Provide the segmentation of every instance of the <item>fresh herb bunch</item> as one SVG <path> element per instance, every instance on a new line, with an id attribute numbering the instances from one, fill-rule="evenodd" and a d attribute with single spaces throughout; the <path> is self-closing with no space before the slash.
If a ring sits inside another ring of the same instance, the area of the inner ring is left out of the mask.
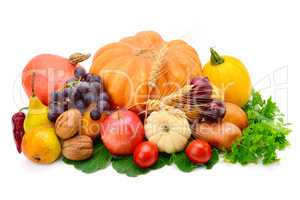
<path id="1" fill-rule="evenodd" d="M 257 163 L 261 161 L 264 164 L 270 164 L 279 160 L 276 154 L 277 150 L 281 150 L 285 148 L 288 144 L 287 136 L 291 130 L 287 128 L 287 125 L 284 121 L 284 117 L 281 113 L 275 102 L 272 101 L 271 97 L 266 100 L 263 100 L 261 95 L 258 91 L 253 91 L 252 98 L 245 107 L 244 109 L 247 114 L 249 126 L 243 130 L 243 136 L 233 144 L 230 151 L 225 152 L 225 159 L 229 161 L 234 163 L 238 162 L 243 165 L 251 163 Z"/>

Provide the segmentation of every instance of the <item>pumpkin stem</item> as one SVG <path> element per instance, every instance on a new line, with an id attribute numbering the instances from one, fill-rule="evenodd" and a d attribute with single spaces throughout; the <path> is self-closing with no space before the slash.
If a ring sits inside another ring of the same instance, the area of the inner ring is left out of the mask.
<path id="1" fill-rule="evenodd" d="M 168 132 L 170 131 L 170 129 L 168 125 L 163 125 L 162 127 L 163 131 Z"/>
<path id="2" fill-rule="evenodd" d="M 211 55 L 210 60 L 212 65 L 218 65 L 224 63 L 224 58 L 219 55 L 213 48 L 210 48 Z"/>

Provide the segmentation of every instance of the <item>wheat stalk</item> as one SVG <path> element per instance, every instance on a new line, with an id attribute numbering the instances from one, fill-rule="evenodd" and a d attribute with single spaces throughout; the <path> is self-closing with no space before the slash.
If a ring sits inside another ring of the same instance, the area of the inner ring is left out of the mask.
<path id="1" fill-rule="evenodd" d="M 154 54 L 154 61 L 153 66 L 151 70 L 148 82 L 148 86 L 153 89 L 156 85 L 156 81 L 159 76 L 165 55 L 168 49 L 166 44 L 165 44 L 159 49 L 158 53 Z"/>

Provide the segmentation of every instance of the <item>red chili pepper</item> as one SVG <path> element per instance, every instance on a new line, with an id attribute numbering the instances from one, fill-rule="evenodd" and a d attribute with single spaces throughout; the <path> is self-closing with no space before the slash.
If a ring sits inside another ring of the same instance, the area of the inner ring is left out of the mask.
<path id="1" fill-rule="evenodd" d="M 21 153 L 22 151 L 21 145 L 23 136 L 24 134 L 24 130 L 23 125 L 25 118 L 25 114 L 21 111 L 20 111 L 16 113 L 12 116 L 13 133 L 14 137 L 14 138 L 18 152 Z"/>

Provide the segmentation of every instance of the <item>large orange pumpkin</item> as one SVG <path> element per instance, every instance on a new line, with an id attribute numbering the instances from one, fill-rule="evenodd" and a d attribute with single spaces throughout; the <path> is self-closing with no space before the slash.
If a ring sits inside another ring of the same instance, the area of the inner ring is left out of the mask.
<path id="1" fill-rule="evenodd" d="M 146 31 L 138 33 L 134 36 L 124 38 L 117 42 L 109 44 L 99 49 L 94 56 L 90 72 L 99 75 L 103 78 L 106 89 L 110 95 L 113 103 L 118 107 L 124 107 L 137 109 L 141 105 L 149 98 L 158 98 L 169 94 L 180 88 L 194 77 L 202 74 L 201 64 L 198 56 L 195 50 L 185 42 L 181 40 L 173 40 L 169 42 L 164 41 L 158 33 L 150 31 Z"/>

